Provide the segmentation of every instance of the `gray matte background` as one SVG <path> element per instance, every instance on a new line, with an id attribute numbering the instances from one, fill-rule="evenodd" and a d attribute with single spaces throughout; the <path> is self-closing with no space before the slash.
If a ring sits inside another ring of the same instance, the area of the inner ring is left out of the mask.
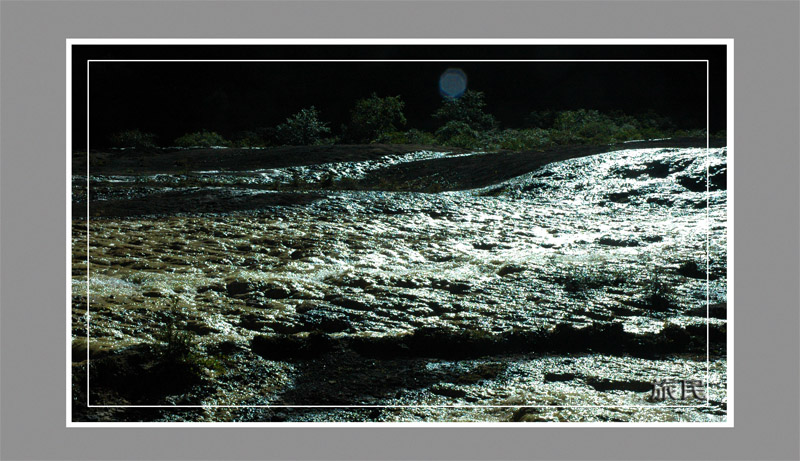
<path id="1" fill-rule="evenodd" d="M 798 283 L 800 279 L 798 242 L 799 110 L 800 2 L 605 2 L 221 2 L 146 2 L 4 1 L 0 4 L 1 112 L 0 206 L 2 210 L 0 352 L 2 375 L 0 457 L 6 459 L 372 459 L 800 459 L 798 411 Z M 413 428 L 229 428 L 65 429 L 65 234 L 65 38 L 357 38 L 735 38 L 735 312 L 735 428 L 513 428 L 509 429 Z"/>

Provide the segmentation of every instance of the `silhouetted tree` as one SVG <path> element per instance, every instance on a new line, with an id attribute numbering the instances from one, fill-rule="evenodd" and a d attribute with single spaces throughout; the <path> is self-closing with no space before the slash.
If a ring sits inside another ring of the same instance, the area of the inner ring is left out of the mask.
<path id="1" fill-rule="evenodd" d="M 348 141 L 361 143 L 374 141 L 387 134 L 398 131 L 407 121 L 403 113 L 404 103 L 399 96 L 379 97 L 374 93 L 368 98 L 358 100 L 354 108 L 351 112 L 351 120 L 345 131 L 345 137 Z"/>
<path id="2" fill-rule="evenodd" d="M 303 109 L 287 119 L 285 123 L 281 124 L 276 127 L 276 137 L 281 144 L 290 145 L 312 145 L 321 143 L 326 135 L 330 134 L 331 131 L 325 122 L 322 122 L 319 118 L 320 114 L 313 105 L 309 108 Z"/>
<path id="3" fill-rule="evenodd" d="M 482 131 L 487 131 L 496 128 L 497 124 L 494 116 L 483 111 L 486 105 L 484 98 L 484 93 L 479 91 L 468 90 L 460 98 L 445 98 L 441 106 L 433 115 L 434 118 L 440 121 L 442 125 L 446 125 L 450 122 L 462 122 L 473 130 Z"/>

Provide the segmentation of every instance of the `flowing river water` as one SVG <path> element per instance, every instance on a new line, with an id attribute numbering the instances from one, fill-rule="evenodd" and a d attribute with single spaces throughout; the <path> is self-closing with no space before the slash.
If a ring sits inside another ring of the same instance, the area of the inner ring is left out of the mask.
<path id="1" fill-rule="evenodd" d="M 92 176 L 90 218 L 73 220 L 72 309 L 74 417 L 81 420 L 252 421 L 725 421 L 727 410 L 726 340 L 727 245 L 726 149 L 655 148 L 621 150 L 553 163 L 488 186 L 469 189 L 417 192 L 347 187 L 397 165 L 455 155 L 426 151 L 371 160 L 246 171 L 197 171 L 183 174 Z M 198 377 L 183 384 L 173 376 L 151 372 L 167 331 L 180 330 L 201 370 Z M 654 380 L 702 380 L 702 394 L 664 399 L 652 398 Z M 85 410 L 87 364 L 92 405 L 203 405 L 181 409 L 122 407 Z M 77 207 L 85 207 L 85 176 L 74 176 Z"/>

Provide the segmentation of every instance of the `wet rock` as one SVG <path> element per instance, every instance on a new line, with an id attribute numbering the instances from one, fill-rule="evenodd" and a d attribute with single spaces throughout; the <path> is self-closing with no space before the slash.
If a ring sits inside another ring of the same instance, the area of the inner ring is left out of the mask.
<path id="1" fill-rule="evenodd" d="M 391 282 L 395 287 L 406 288 L 420 288 L 426 285 L 425 281 L 419 278 L 392 278 Z"/>
<path id="2" fill-rule="evenodd" d="M 265 298 L 272 299 L 284 299 L 288 298 L 292 295 L 292 291 L 288 288 L 284 286 L 277 284 L 273 284 L 266 287 L 261 292 Z"/>
<path id="3" fill-rule="evenodd" d="M 683 350 L 687 348 L 693 339 L 691 334 L 686 329 L 674 324 L 669 324 L 660 331 L 659 338 L 661 343 L 665 349 L 673 351 L 678 350 Z"/>
<path id="4" fill-rule="evenodd" d="M 310 310 L 301 316 L 300 320 L 303 324 L 303 328 L 307 330 L 317 330 L 328 333 L 341 332 L 350 329 L 350 323 L 346 315 L 339 313 L 332 312 L 321 310 Z"/>
<path id="5" fill-rule="evenodd" d="M 696 192 L 706 192 L 706 177 L 701 178 L 697 176 L 683 175 L 676 178 L 677 182 L 682 186 L 691 191 Z"/>
<path id="6" fill-rule="evenodd" d="M 473 243 L 473 248 L 481 250 L 491 250 L 496 248 L 500 245 L 499 244 L 495 242 L 488 242 L 482 241 L 484 242 L 477 242 Z"/>
<path id="7" fill-rule="evenodd" d="M 217 330 L 211 327 L 204 322 L 195 319 L 193 320 L 189 320 L 186 325 L 186 329 L 195 333 L 199 335 L 207 335 L 213 332 L 216 332 Z"/>
<path id="8" fill-rule="evenodd" d="M 671 172 L 671 167 L 669 163 L 662 162 L 658 161 L 654 161 L 647 164 L 644 171 L 646 174 L 654 178 L 666 178 Z"/>
<path id="9" fill-rule="evenodd" d="M 454 398 L 463 398 L 468 394 L 462 389 L 460 389 L 452 385 L 444 384 L 438 384 L 431 387 L 430 390 L 431 393 L 447 397 Z"/>
<path id="10" fill-rule="evenodd" d="M 720 166 L 722 167 L 713 168 L 709 178 L 710 182 L 710 189 L 713 191 L 722 190 L 726 190 L 727 186 L 727 168 L 724 166 Z"/>
<path id="11" fill-rule="evenodd" d="M 221 284 L 212 284 L 214 285 L 210 285 L 202 286 L 197 288 L 197 292 L 198 294 L 202 294 L 207 292 L 212 291 L 219 293 L 223 293 L 226 292 L 226 286 L 225 286 Z"/>
<path id="12" fill-rule="evenodd" d="M 320 306 L 317 303 L 309 301 L 303 301 L 295 307 L 295 311 L 299 314 L 302 314 L 317 308 Z"/>
<path id="13" fill-rule="evenodd" d="M 229 296 L 235 296 L 244 294 L 249 293 L 253 291 L 257 288 L 257 284 L 252 281 L 246 280 L 234 280 L 226 283 L 226 291 Z"/>
<path id="14" fill-rule="evenodd" d="M 487 380 L 495 379 L 508 368 L 508 363 L 496 362 L 489 362 L 487 363 L 481 363 L 477 365 L 471 370 L 457 377 L 453 382 L 459 384 L 475 384 Z"/>
<path id="15" fill-rule="evenodd" d="M 254 337 L 251 342 L 251 348 L 254 353 L 270 360 L 305 359 L 313 359 L 333 350 L 335 343 L 330 337 L 324 334 L 315 334 L 313 333 L 305 337 L 284 334 L 278 335 L 259 335 Z"/>
<path id="16" fill-rule="evenodd" d="M 147 291 L 142 294 L 146 297 L 159 298 L 164 297 L 164 294 L 157 290 L 153 290 L 151 291 Z"/>
<path id="17" fill-rule="evenodd" d="M 540 408 L 532 407 L 522 407 L 515 411 L 512 415 L 510 420 L 513 422 L 540 422 L 547 420 L 540 415 L 541 410 Z"/>
<path id="18" fill-rule="evenodd" d="M 239 322 L 239 326 L 253 331 L 262 331 L 266 323 L 263 319 L 251 313 L 242 316 Z"/>
<path id="19" fill-rule="evenodd" d="M 713 318 L 725 320 L 727 317 L 727 303 L 718 303 L 716 304 L 712 304 L 687 311 L 687 315 L 690 315 L 704 318 L 707 316 Z"/>
<path id="20" fill-rule="evenodd" d="M 505 276 L 510 274 L 523 272 L 527 269 L 525 267 L 509 264 L 510 265 L 505 265 L 501 267 L 498 271 L 498 276 Z"/>
<path id="21" fill-rule="evenodd" d="M 635 240 L 631 239 L 619 239 L 607 236 L 605 236 L 596 240 L 597 243 L 602 245 L 620 247 L 634 247 L 639 246 L 639 242 Z"/>
<path id="22" fill-rule="evenodd" d="M 444 290 L 452 294 L 463 294 L 467 293 L 472 290 L 471 284 L 467 282 L 457 281 L 453 281 L 445 280 L 439 279 L 441 280 L 434 280 L 431 285 L 433 288 L 438 289 Z"/>
<path id="23" fill-rule="evenodd" d="M 208 346 L 207 345 L 207 350 L 211 353 L 215 355 L 229 356 L 246 349 L 243 345 L 233 340 L 225 340 Z"/>
<path id="24" fill-rule="evenodd" d="M 277 333 L 289 335 L 301 332 L 303 330 L 302 326 L 291 321 L 287 320 L 280 320 L 278 321 L 268 322 L 264 325 Z"/>
<path id="25" fill-rule="evenodd" d="M 674 202 L 672 199 L 663 197 L 648 197 L 646 200 L 647 203 L 663 206 L 671 206 Z"/>
<path id="26" fill-rule="evenodd" d="M 326 283 L 337 286 L 342 286 L 365 289 L 375 285 L 375 281 L 367 276 L 357 275 L 350 273 L 345 273 L 325 278 Z"/>
<path id="27" fill-rule="evenodd" d="M 544 374 L 544 382 L 562 382 L 574 380 L 576 376 L 574 373 L 558 373 L 548 372 Z"/>
<path id="28" fill-rule="evenodd" d="M 245 299 L 245 304 L 250 307 L 266 311 L 280 312 L 286 309 L 286 305 L 279 301 L 271 299 L 261 296 L 252 296 Z"/>
<path id="29" fill-rule="evenodd" d="M 725 190 L 727 187 L 727 167 L 723 164 L 713 164 L 708 166 L 708 182 L 706 176 L 706 171 L 704 167 L 694 168 L 692 172 L 678 176 L 675 180 L 681 185 L 692 192 L 706 192 L 706 190 L 712 191 Z"/>
<path id="30" fill-rule="evenodd" d="M 452 307 L 446 306 L 441 303 L 437 301 L 429 301 L 427 304 L 428 308 L 435 314 L 441 314 L 449 312 L 453 312 L 454 309 Z"/>
<path id="31" fill-rule="evenodd" d="M 613 192 L 606 195 L 609 201 L 616 203 L 629 203 L 630 196 L 634 194 L 631 190 L 626 192 Z"/>
<path id="32" fill-rule="evenodd" d="M 706 273 L 705 268 L 705 264 L 702 266 L 694 261 L 688 261 L 681 264 L 677 270 L 678 274 L 688 278 L 691 278 L 705 280 L 708 278 L 709 280 L 713 280 L 717 279 L 717 276 Z"/>
<path id="33" fill-rule="evenodd" d="M 594 377 L 589 377 L 584 380 L 588 385 L 599 391 L 604 392 L 616 390 L 636 392 L 647 392 L 652 391 L 654 385 L 650 382 L 631 380 L 625 381 Z"/>
<path id="34" fill-rule="evenodd" d="M 641 238 L 645 241 L 651 243 L 659 242 L 663 241 L 663 237 L 659 235 L 647 235 Z"/>
<path id="35" fill-rule="evenodd" d="M 366 311 L 371 310 L 371 306 L 368 304 L 359 300 L 354 299 L 336 295 L 326 296 L 325 300 L 333 304 L 350 309 L 362 311 Z"/>

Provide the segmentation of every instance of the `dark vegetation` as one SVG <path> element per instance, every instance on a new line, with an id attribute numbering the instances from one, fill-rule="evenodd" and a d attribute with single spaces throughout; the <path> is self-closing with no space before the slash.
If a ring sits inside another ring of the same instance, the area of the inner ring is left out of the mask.
<path id="1" fill-rule="evenodd" d="M 651 112 L 632 115 L 616 111 L 608 113 L 587 109 L 553 111 L 545 110 L 531 112 L 521 126 L 503 128 L 498 120 L 486 111 L 486 101 L 482 92 L 470 90 L 458 98 L 444 98 L 440 107 L 431 116 L 438 126 L 434 133 L 406 127 L 407 121 L 403 111 L 405 104 L 400 95 L 381 97 L 374 92 L 370 97 L 356 101 L 350 115 L 350 121 L 335 133 L 314 106 L 303 109 L 275 127 L 259 127 L 231 134 L 231 140 L 214 131 L 204 130 L 186 134 L 169 143 L 164 143 L 163 147 L 210 147 L 214 146 L 247 148 L 295 145 L 299 146 L 341 144 L 406 144 L 431 145 L 484 150 L 536 150 L 567 145 L 597 145 L 636 140 L 676 137 L 706 137 L 705 129 L 678 129 L 671 120 Z M 130 129 L 115 134 L 109 138 L 110 146 L 118 148 L 151 149 L 157 147 L 157 135 Z M 726 133 L 722 131 L 714 136 L 724 138 Z"/>

